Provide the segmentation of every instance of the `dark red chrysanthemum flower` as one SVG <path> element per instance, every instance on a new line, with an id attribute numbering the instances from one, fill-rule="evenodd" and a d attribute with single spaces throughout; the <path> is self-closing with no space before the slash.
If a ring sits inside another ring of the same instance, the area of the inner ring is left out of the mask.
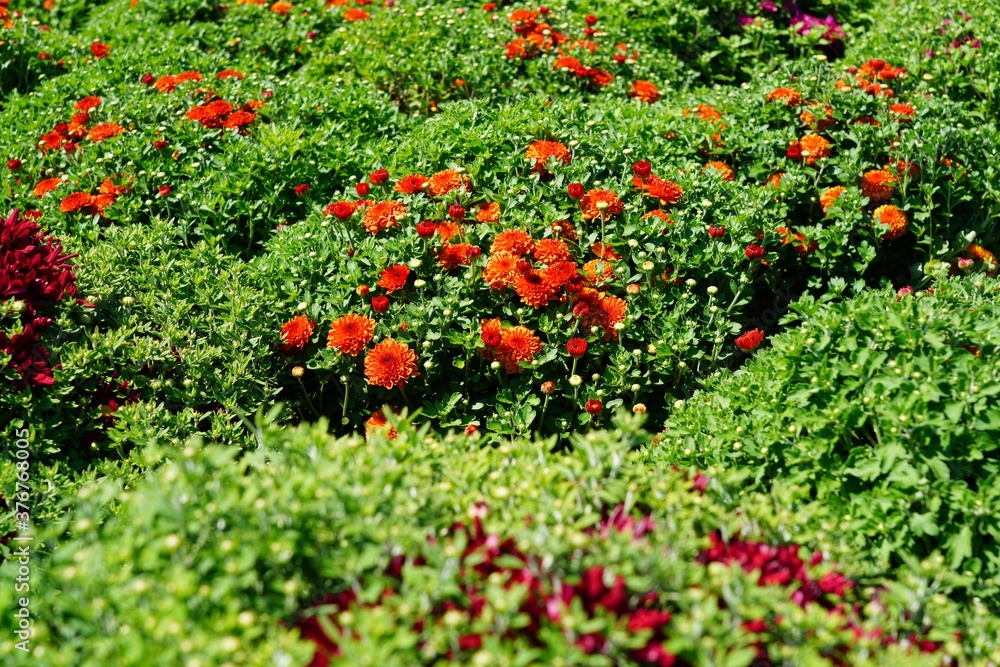
<path id="1" fill-rule="evenodd" d="M 736 345 L 743 352 L 748 353 L 757 348 L 763 340 L 765 335 L 764 331 L 755 328 L 742 334 L 734 340 Z"/>
<path id="2" fill-rule="evenodd" d="M 574 337 L 567 342 L 566 347 L 568 353 L 574 357 L 581 357 L 586 353 L 588 346 L 587 340 L 579 337 Z"/>

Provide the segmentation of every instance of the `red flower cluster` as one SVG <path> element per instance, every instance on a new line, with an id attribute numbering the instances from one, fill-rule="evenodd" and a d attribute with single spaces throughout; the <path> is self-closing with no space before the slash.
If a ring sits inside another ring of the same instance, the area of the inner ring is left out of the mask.
<path id="1" fill-rule="evenodd" d="M 195 121 L 210 129 L 235 129 L 242 133 L 245 132 L 245 128 L 257 120 L 256 110 L 262 107 L 264 103 L 257 101 L 251 101 L 237 109 L 223 99 L 215 99 L 203 105 L 196 106 L 189 110 L 186 115 L 188 119 Z"/>
<path id="2" fill-rule="evenodd" d="M 47 314 L 55 303 L 67 295 L 72 296 L 76 294 L 75 277 L 68 260 L 75 256 L 64 254 L 58 240 L 44 236 L 36 223 L 27 215 L 23 216 L 15 209 L 0 226 L 0 302 L 14 300 L 22 326 L 21 332 L 11 333 L 0 331 L 0 350 L 12 357 L 8 365 L 17 370 L 22 379 L 17 389 L 27 386 L 51 386 L 54 382 L 53 371 L 48 361 L 50 355 L 47 348 L 39 344 L 41 331 L 54 324 L 53 318 Z"/>

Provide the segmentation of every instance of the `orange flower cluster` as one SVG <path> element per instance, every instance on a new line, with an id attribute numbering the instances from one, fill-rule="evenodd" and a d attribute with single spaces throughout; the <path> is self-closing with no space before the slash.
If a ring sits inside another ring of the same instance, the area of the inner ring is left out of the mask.
<path id="1" fill-rule="evenodd" d="M 778 101 L 783 102 L 785 106 L 791 107 L 800 105 L 801 97 L 799 91 L 788 87 L 780 87 L 767 94 L 766 98 L 766 102 Z"/>
<path id="2" fill-rule="evenodd" d="M 820 203 L 821 209 L 824 215 L 828 215 L 833 204 L 846 190 L 846 188 L 842 186 L 834 186 L 823 191 L 820 196 Z"/>
<path id="3" fill-rule="evenodd" d="M 859 68 L 856 73 L 856 85 L 863 90 L 871 95 L 892 98 L 894 94 L 893 90 L 880 82 L 894 80 L 905 75 L 905 68 L 892 66 L 882 59 L 871 59 Z"/>
<path id="4" fill-rule="evenodd" d="M 125 128 L 115 123 L 106 122 L 95 125 L 88 130 L 86 126 L 90 121 L 90 114 L 101 105 L 102 99 L 97 96 L 88 96 L 77 102 L 73 107 L 77 110 L 68 123 L 62 122 L 56 124 L 53 130 L 43 135 L 39 140 L 39 147 L 43 153 L 61 148 L 68 153 L 74 152 L 77 148 L 77 144 L 85 138 L 92 142 L 97 143 L 113 137 L 125 132 Z"/>
<path id="5" fill-rule="evenodd" d="M 656 85 L 649 81 L 641 80 L 637 80 L 632 83 L 628 94 L 630 98 L 638 99 L 649 104 L 657 102 L 660 98 L 660 94 Z"/>
<path id="6" fill-rule="evenodd" d="M 197 71 L 191 70 L 175 75 L 165 75 L 157 78 L 153 84 L 157 91 L 162 93 L 173 92 L 180 83 L 191 81 L 198 82 L 203 80 L 203 75 Z M 223 78 L 220 72 L 219 79 Z"/>
<path id="7" fill-rule="evenodd" d="M 188 119 L 197 122 L 208 129 L 234 129 L 245 133 L 245 128 L 257 120 L 256 110 L 263 107 L 263 103 L 258 101 L 252 101 L 235 110 L 231 104 L 222 99 L 217 98 L 203 105 L 196 106 L 189 110 L 186 115 Z"/>
<path id="8" fill-rule="evenodd" d="M 514 31 L 518 36 L 505 46 L 505 57 L 509 59 L 528 59 L 533 58 L 542 53 L 547 53 L 569 41 L 568 37 L 540 19 L 539 12 L 525 9 L 519 9 L 512 12 L 508 17 Z"/>
<path id="9" fill-rule="evenodd" d="M 525 326 L 503 327 L 500 319 L 496 318 L 481 322 L 481 338 L 486 347 L 483 351 L 484 357 L 489 361 L 496 361 L 503 367 L 508 374 L 519 374 L 522 370 L 521 363 L 531 363 L 536 355 L 542 350 L 543 346 L 537 335 Z"/>
<path id="10" fill-rule="evenodd" d="M 111 179 L 106 179 L 99 187 L 97 196 L 83 191 L 74 192 L 63 199 L 60 204 L 60 210 L 65 213 L 83 212 L 89 215 L 103 216 L 105 210 L 113 204 L 121 194 L 125 194 L 128 190 L 127 186 L 117 184 Z"/>

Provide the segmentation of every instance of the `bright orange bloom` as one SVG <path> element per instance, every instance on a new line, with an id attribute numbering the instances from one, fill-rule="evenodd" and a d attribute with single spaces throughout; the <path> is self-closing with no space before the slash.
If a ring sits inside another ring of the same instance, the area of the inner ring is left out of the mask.
<path id="1" fill-rule="evenodd" d="M 877 225 L 886 225 L 890 228 L 883 234 L 883 239 L 888 240 L 898 239 L 906 233 L 908 226 L 908 220 L 904 212 L 894 205 L 883 205 L 874 210 L 873 217 L 873 222 Z"/>
<path id="2" fill-rule="evenodd" d="M 780 87 L 767 94 L 766 101 L 771 102 L 776 100 L 784 102 L 786 107 L 796 106 L 800 103 L 801 97 L 799 92 L 793 88 L 785 87 Z"/>
<path id="3" fill-rule="evenodd" d="M 838 197 L 839 198 L 846 190 L 846 188 L 842 186 L 834 186 L 823 191 L 820 196 L 820 204 L 824 215 L 828 214 L 831 207 Z"/>
<path id="4" fill-rule="evenodd" d="M 696 109 L 697 115 L 700 119 L 709 121 L 713 123 L 721 119 L 722 115 L 720 112 L 711 106 L 706 104 L 699 104 Z"/>
<path id="5" fill-rule="evenodd" d="M 492 318 L 481 322 L 481 339 L 486 347 L 491 349 L 499 346 L 502 341 L 502 331 L 501 320 L 498 318 Z"/>
<path id="6" fill-rule="evenodd" d="M 60 210 L 65 213 L 75 212 L 92 206 L 94 202 L 94 198 L 91 194 L 84 192 L 76 192 L 64 198 L 60 204 Z"/>
<path id="7" fill-rule="evenodd" d="M 388 427 L 386 434 L 386 439 L 393 440 L 398 437 L 398 432 L 394 426 L 389 425 L 385 414 L 383 410 L 374 411 L 365 423 L 366 439 L 370 439 L 374 435 Z"/>
<path id="8" fill-rule="evenodd" d="M 116 197 L 127 192 L 128 188 L 123 185 L 117 185 L 110 178 L 103 181 L 99 187 L 99 193 L 106 195 L 111 195 Z"/>
<path id="9" fill-rule="evenodd" d="M 451 169 L 447 169 L 436 173 L 428 180 L 428 190 L 431 195 L 435 197 L 440 197 L 452 191 L 463 188 L 468 191 L 471 186 L 471 182 L 468 176 L 461 174 L 455 170 Z"/>
<path id="10" fill-rule="evenodd" d="M 508 19 L 512 24 L 519 25 L 527 29 L 531 29 L 537 21 L 538 17 L 538 13 L 534 11 L 525 9 L 517 9 L 508 16 Z"/>
<path id="11" fill-rule="evenodd" d="M 102 123 L 93 127 L 89 132 L 87 136 L 93 142 L 99 142 L 118 135 L 126 131 L 124 127 L 114 123 Z"/>
<path id="12" fill-rule="evenodd" d="M 572 241 L 578 240 L 578 236 L 574 224 L 569 220 L 563 220 L 561 221 L 553 222 L 550 227 L 553 234 L 559 237 Z"/>
<path id="13" fill-rule="evenodd" d="M 554 158 L 558 161 L 561 161 L 563 165 L 570 165 L 572 158 L 567 146 L 557 141 L 541 140 L 535 142 L 528 147 L 526 154 L 526 159 L 534 161 L 533 169 L 540 173 L 547 173 L 547 164 L 550 158 Z"/>
<path id="14" fill-rule="evenodd" d="M 234 78 L 238 80 L 243 79 L 244 75 L 240 72 L 236 70 L 232 69 L 225 69 L 217 73 L 217 80 L 224 80 L 230 78 Z"/>
<path id="15" fill-rule="evenodd" d="M 602 242 L 596 242 L 591 247 L 591 251 L 597 258 L 612 261 L 617 261 L 622 259 L 621 255 L 610 245 Z"/>
<path id="16" fill-rule="evenodd" d="M 675 222 L 668 212 L 657 209 L 644 214 L 642 220 L 647 221 L 656 218 L 667 224 L 673 225 Z"/>
<path id="17" fill-rule="evenodd" d="M 445 270 L 451 270 L 461 265 L 470 265 L 472 261 L 478 254 L 479 249 L 471 244 L 465 243 L 452 244 L 452 243 L 445 241 L 438 254 L 439 265 Z"/>
<path id="18" fill-rule="evenodd" d="M 520 325 L 502 330 L 502 337 L 500 345 L 496 349 L 496 360 L 500 362 L 509 374 L 521 373 L 520 362 L 530 363 L 542 349 L 542 344 L 540 340 L 531 330 L 523 326 Z"/>
<path id="19" fill-rule="evenodd" d="M 362 221 L 366 230 L 373 235 L 398 225 L 399 221 L 406 216 L 407 208 L 404 204 L 390 200 L 374 204 L 366 208 Z"/>
<path id="20" fill-rule="evenodd" d="M 270 10 L 277 14 L 284 16 L 288 15 L 288 14 L 293 7 L 292 3 L 281 0 L 271 5 Z"/>
<path id="21" fill-rule="evenodd" d="M 281 338 L 284 342 L 282 347 L 285 351 L 302 350 L 309 341 L 315 329 L 316 323 L 306 316 L 302 315 L 293 318 L 282 326 L 281 333 Z"/>
<path id="22" fill-rule="evenodd" d="M 628 93 L 630 98 L 638 99 L 649 104 L 657 102 L 660 98 L 660 94 L 656 85 L 651 82 L 642 80 L 637 80 L 632 84 Z"/>
<path id="23" fill-rule="evenodd" d="M 343 17 L 345 21 L 352 22 L 364 21 L 370 19 L 370 14 L 363 10 L 355 8 L 350 8 L 345 11 Z"/>
<path id="24" fill-rule="evenodd" d="M 511 253 L 504 251 L 499 251 L 490 256 L 483 270 L 483 279 L 489 285 L 491 289 L 500 290 L 512 285 L 517 274 L 518 257 Z"/>
<path id="25" fill-rule="evenodd" d="M 175 89 L 179 82 L 178 76 L 170 75 L 165 75 L 160 77 L 155 81 L 154 86 L 160 93 L 171 92 Z"/>
<path id="26" fill-rule="evenodd" d="M 915 107 L 909 104 L 901 103 L 894 103 L 889 108 L 890 111 L 896 115 L 911 118 L 915 115 Z"/>
<path id="27" fill-rule="evenodd" d="M 412 174 L 399 179 L 394 187 L 395 191 L 405 194 L 415 194 L 423 190 L 428 183 L 428 179 L 420 174 Z"/>
<path id="28" fill-rule="evenodd" d="M 799 143 L 802 150 L 802 154 L 805 164 L 813 166 L 818 160 L 828 158 L 831 154 L 831 146 L 828 140 L 817 134 L 812 133 L 806 135 L 800 139 Z"/>
<path id="29" fill-rule="evenodd" d="M 51 179 L 46 179 L 37 184 L 33 190 L 33 194 L 37 197 L 42 197 L 46 194 L 55 190 L 63 181 L 59 178 L 49 178 Z"/>
<path id="30" fill-rule="evenodd" d="M 501 252 L 508 252 L 517 256 L 523 256 L 531 253 L 534 246 L 534 242 L 530 235 L 526 231 L 518 229 L 513 229 L 500 232 L 494 238 L 490 250 L 491 255 Z"/>
<path id="31" fill-rule="evenodd" d="M 401 343 L 391 339 L 385 339 L 376 345 L 366 356 L 364 364 L 368 384 L 382 387 L 388 389 L 403 385 L 407 380 L 417 374 L 417 368 L 416 364 L 417 356 L 405 343 Z"/>
<path id="32" fill-rule="evenodd" d="M 327 348 L 338 349 L 341 353 L 351 356 L 357 356 L 368 344 L 372 339 L 375 325 L 374 321 L 366 317 L 353 314 L 347 314 L 333 321 L 328 335 Z"/>
<path id="33" fill-rule="evenodd" d="M 435 233 L 440 236 L 443 240 L 448 241 L 464 233 L 464 229 L 463 226 L 451 221 L 436 222 L 435 229 Z"/>
<path id="34" fill-rule="evenodd" d="M 719 161 L 714 161 L 707 163 L 703 166 L 703 170 L 714 170 L 724 181 L 731 181 L 735 180 L 735 174 L 732 168 L 723 162 Z"/>
<path id="35" fill-rule="evenodd" d="M 541 272 L 533 269 L 517 273 L 514 279 L 514 288 L 523 303 L 536 309 L 546 306 L 557 292 L 557 288 L 547 281 Z"/>
<path id="36" fill-rule="evenodd" d="M 660 204 L 664 206 L 678 203 L 683 195 L 683 189 L 675 183 L 652 174 L 643 179 L 638 176 L 633 176 L 633 185 L 647 195 L 660 200 Z"/>
<path id="37" fill-rule="evenodd" d="M 995 275 L 1000 267 L 997 262 L 995 254 L 980 245 L 973 243 L 968 246 L 967 251 L 972 258 L 984 263 L 987 267 L 988 275 Z"/>
<path id="38" fill-rule="evenodd" d="M 77 102 L 74 106 L 75 109 L 84 112 L 89 112 L 96 108 L 101 104 L 102 100 L 99 96 L 87 96 Z"/>
<path id="39" fill-rule="evenodd" d="M 534 244 L 533 255 L 536 260 L 545 264 L 551 264 L 556 262 L 572 260 L 572 256 L 568 247 L 562 240 L 553 238 L 539 240 Z"/>
<path id="40" fill-rule="evenodd" d="M 898 181 L 895 175 L 885 169 L 868 171 L 863 175 L 860 182 L 862 194 L 867 197 L 873 202 L 877 202 L 889 200 L 892 196 L 894 192 L 894 186 Z"/>
<path id="41" fill-rule="evenodd" d="M 404 264 L 396 264 L 385 269 L 381 272 L 379 281 L 375 284 L 385 289 L 387 293 L 392 293 L 404 288 L 408 279 L 411 270 Z"/>
<path id="42" fill-rule="evenodd" d="M 603 215 L 608 217 L 622 213 L 624 207 L 617 194 L 609 190 L 602 190 L 592 189 L 586 193 L 580 201 L 584 220 L 593 220 Z"/>
<path id="43" fill-rule="evenodd" d="M 500 214 L 500 207 L 498 203 L 494 202 L 479 204 L 479 209 L 476 215 L 477 222 L 484 223 L 495 223 L 499 222 Z"/>
<path id="44" fill-rule="evenodd" d="M 582 270 L 585 281 L 589 284 L 594 285 L 601 285 L 614 277 L 614 270 L 611 264 L 608 260 L 600 259 L 596 259 L 587 262 L 583 265 Z"/>
<path id="45" fill-rule="evenodd" d="M 223 123 L 223 127 L 230 129 L 240 129 L 255 122 L 257 117 L 255 113 L 244 110 L 239 110 L 229 115 Z"/>
<path id="46" fill-rule="evenodd" d="M 542 274 L 545 281 L 557 291 L 571 281 L 579 276 L 576 263 L 572 261 L 559 261 L 551 264 L 543 270 Z"/>
<path id="47" fill-rule="evenodd" d="M 628 304 L 623 299 L 605 294 L 595 289 L 587 287 L 583 289 L 577 297 L 577 302 L 586 303 L 589 308 L 587 315 L 582 318 L 581 323 L 586 331 L 595 326 L 600 326 L 604 331 L 604 341 L 618 340 L 618 333 L 615 329 L 615 325 L 624 321 Z"/>

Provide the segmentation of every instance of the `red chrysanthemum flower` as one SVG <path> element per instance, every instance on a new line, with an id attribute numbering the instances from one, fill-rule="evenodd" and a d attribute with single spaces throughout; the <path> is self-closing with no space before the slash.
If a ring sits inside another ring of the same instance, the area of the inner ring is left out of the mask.
<path id="1" fill-rule="evenodd" d="M 410 174 L 398 180 L 394 187 L 395 191 L 405 194 L 415 194 L 422 191 L 428 183 L 427 178 L 419 174 Z"/>
<path id="2" fill-rule="evenodd" d="M 870 202 L 879 202 L 889 200 L 892 196 L 894 192 L 894 187 L 898 180 L 896 176 L 887 170 L 882 169 L 869 171 L 863 174 L 860 183 L 861 190 L 863 195 L 869 198 Z"/>
<path id="3" fill-rule="evenodd" d="M 699 104 L 696 109 L 696 113 L 699 118 L 714 123 L 721 119 L 722 115 L 718 110 L 707 104 Z"/>
<path id="4" fill-rule="evenodd" d="M 366 377 L 369 385 L 379 386 L 388 389 L 403 385 L 410 378 L 417 374 L 416 355 L 405 343 L 401 343 L 392 339 L 385 339 L 376 345 L 366 356 L 364 364 Z"/>
<path id="5" fill-rule="evenodd" d="M 463 226 L 454 222 L 446 221 L 435 223 L 435 233 L 445 241 L 449 241 L 455 237 L 464 234 L 464 230 Z"/>
<path id="6" fill-rule="evenodd" d="M 502 341 L 502 328 L 500 319 L 496 318 L 485 320 L 481 323 L 481 339 L 486 347 L 491 349 L 499 346 Z"/>
<path id="7" fill-rule="evenodd" d="M 90 49 L 93 56 L 98 59 L 108 57 L 111 52 L 111 47 L 108 45 L 97 41 L 91 43 Z"/>
<path id="8" fill-rule="evenodd" d="M 604 190 L 592 189 L 581 198 L 580 203 L 584 220 L 593 220 L 603 216 L 608 217 L 622 213 L 624 209 L 623 205 L 617 194 L 609 190 Z"/>
<path id="9" fill-rule="evenodd" d="M 591 252 L 599 259 L 611 261 L 618 261 L 622 259 L 622 257 L 611 245 L 601 242 L 595 242 L 591 247 Z"/>
<path id="10" fill-rule="evenodd" d="M 891 112 L 899 116 L 911 118 L 915 115 L 915 107 L 909 104 L 903 103 L 894 103 L 888 108 Z"/>
<path id="11" fill-rule="evenodd" d="M 602 410 L 603 406 L 601 401 L 597 399 L 587 399 L 585 406 L 585 410 L 588 414 L 595 415 L 599 414 Z"/>
<path id="12" fill-rule="evenodd" d="M 404 264 L 396 264 L 385 269 L 381 272 L 379 281 L 375 284 L 385 289 L 387 293 L 392 293 L 404 288 L 408 279 L 411 270 Z"/>
<path id="13" fill-rule="evenodd" d="M 588 344 L 586 339 L 578 337 L 574 337 L 567 342 L 566 347 L 568 353 L 574 357 L 582 357 L 586 352 L 588 348 Z"/>
<path id="14" fill-rule="evenodd" d="M 95 109 L 101 104 L 102 100 L 99 96 L 87 96 L 77 102 L 74 106 L 74 108 L 80 111 L 89 113 L 91 111 Z"/>
<path id="15" fill-rule="evenodd" d="M 398 226 L 399 222 L 407 215 L 407 207 L 399 202 L 390 200 L 370 205 L 365 211 L 362 222 L 365 228 L 370 234 L 375 235 L 392 227 Z"/>
<path id="16" fill-rule="evenodd" d="M 310 340 L 315 329 L 316 323 L 306 316 L 301 315 L 293 318 L 282 326 L 281 333 L 281 338 L 283 341 L 282 349 L 288 352 L 295 350 L 301 351 Z"/>
<path id="17" fill-rule="evenodd" d="M 734 340 L 736 345 L 742 352 L 749 353 L 758 347 L 764 339 L 765 333 L 761 330 L 756 328 L 742 334 Z"/>
<path id="18" fill-rule="evenodd" d="M 565 165 L 571 164 L 572 157 L 566 145 L 556 141 L 544 140 L 533 142 L 528 148 L 526 154 L 527 159 L 533 161 L 533 169 L 540 173 L 547 173 L 547 163 L 551 157 Z"/>
<path id="19" fill-rule="evenodd" d="M 333 321 L 328 335 L 327 348 L 338 349 L 341 353 L 351 356 L 357 356 L 368 344 L 372 339 L 375 326 L 375 322 L 369 318 L 354 314 L 347 314 Z"/>

